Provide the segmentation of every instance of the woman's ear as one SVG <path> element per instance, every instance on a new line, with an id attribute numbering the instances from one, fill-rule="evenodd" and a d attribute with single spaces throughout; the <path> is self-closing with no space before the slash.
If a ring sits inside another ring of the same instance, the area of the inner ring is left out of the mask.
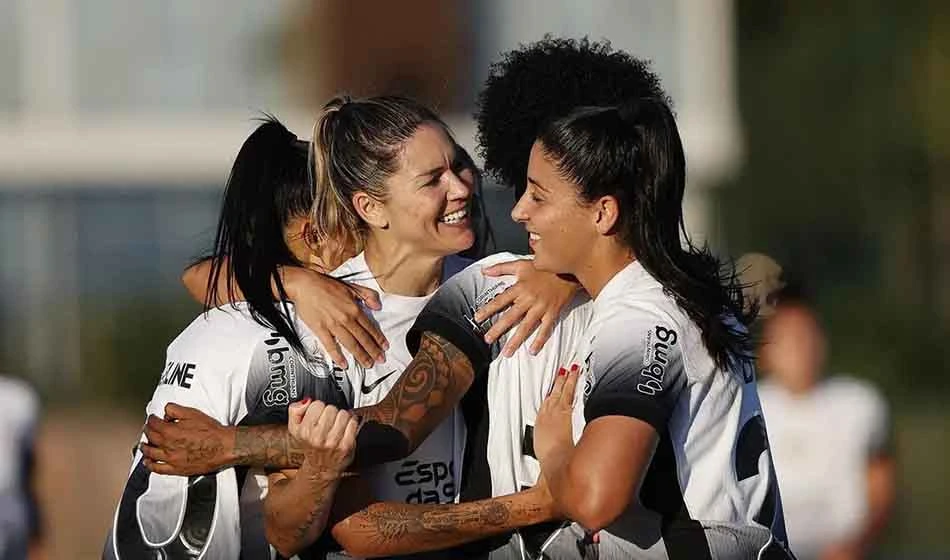
<path id="1" fill-rule="evenodd" d="M 384 229 L 389 226 L 389 220 L 384 206 L 382 203 L 365 192 L 359 191 L 354 194 L 352 198 L 353 206 L 360 219 L 373 227 Z"/>
<path id="2" fill-rule="evenodd" d="M 612 233 L 619 220 L 619 205 L 617 199 L 612 196 L 603 196 L 594 202 L 594 224 L 597 231 L 602 235 L 607 235 Z"/>

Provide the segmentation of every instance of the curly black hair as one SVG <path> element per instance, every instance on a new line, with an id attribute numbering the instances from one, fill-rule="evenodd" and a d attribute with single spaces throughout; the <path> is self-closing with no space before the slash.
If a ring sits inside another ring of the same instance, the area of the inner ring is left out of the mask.
<path id="1" fill-rule="evenodd" d="M 610 106 L 641 97 L 660 98 L 669 101 L 649 63 L 612 48 L 608 41 L 592 42 L 585 38 L 579 40 L 546 36 L 542 39 L 503 54 L 501 60 L 492 65 L 484 87 L 478 97 L 476 109 L 478 152 L 484 161 L 484 171 L 502 183 L 515 188 L 518 198 L 525 189 L 527 165 L 531 146 L 546 123 L 566 115 L 578 106 Z"/>

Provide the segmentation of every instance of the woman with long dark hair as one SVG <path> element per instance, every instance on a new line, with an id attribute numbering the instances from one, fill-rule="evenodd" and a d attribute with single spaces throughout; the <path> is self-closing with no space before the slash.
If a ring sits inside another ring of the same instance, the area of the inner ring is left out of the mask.
<path id="1" fill-rule="evenodd" d="M 221 276 L 243 294 L 243 302 L 209 308 L 178 335 L 168 348 L 165 365 L 146 411 L 150 417 L 165 415 L 166 403 L 176 403 L 204 413 L 223 425 L 236 426 L 286 422 L 290 402 L 316 398 L 346 409 L 350 390 L 345 381 L 326 374 L 326 361 L 312 350 L 317 342 L 286 300 L 279 266 L 305 266 L 312 251 L 303 239 L 313 196 L 307 176 L 308 143 L 300 141 L 278 121 L 268 117 L 244 142 L 228 179 L 217 234 L 216 249 L 229 255 L 228 261 L 215 261 L 210 302 Z M 124 559 L 154 557 L 198 557 L 213 558 L 266 557 L 270 551 L 264 539 L 260 493 L 266 480 L 261 472 L 230 468 L 198 476 L 173 476 L 149 472 L 143 454 L 160 441 L 143 440 L 134 456 L 130 475 L 118 506 L 103 558 Z M 348 442 L 355 438 L 356 421 L 346 412 L 338 412 Z M 201 443 L 187 451 L 197 457 L 212 450 Z M 273 291 L 282 296 L 275 302 Z"/>
<path id="2" fill-rule="evenodd" d="M 707 251 L 692 246 L 684 230 L 682 205 L 686 170 L 684 153 L 673 114 L 664 99 L 646 97 L 615 106 L 579 108 L 543 128 L 530 153 L 526 189 L 511 215 L 527 229 L 538 269 L 574 275 L 594 300 L 583 362 L 561 373 L 554 394 L 540 409 L 534 433 L 534 448 L 561 513 L 589 536 L 586 542 L 604 557 L 735 558 L 786 557 L 784 520 L 757 391 L 741 293 L 734 274 Z M 585 388 L 576 395 L 573 388 L 579 375 Z"/>

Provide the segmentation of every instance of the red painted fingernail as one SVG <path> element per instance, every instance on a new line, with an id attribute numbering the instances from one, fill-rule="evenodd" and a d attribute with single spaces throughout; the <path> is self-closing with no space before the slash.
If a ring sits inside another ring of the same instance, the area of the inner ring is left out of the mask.
<path id="1" fill-rule="evenodd" d="M 565 368 L 561 367 L 558 371 L 558 376 L 562 376 L 566 375 L 567 371 Z"/>
<path id="2" fill-rule="evenodd" d="M 298 402 L 302 405 L 307 405 L 313 400 L 309 397 L 307 397 Z"/>
<path id="3" fill-rule="evenodd" d="M 571 370 L 572 372 L 580 370 L 579 369 L 579 365 L 575 364 L 571 366 Z"/>

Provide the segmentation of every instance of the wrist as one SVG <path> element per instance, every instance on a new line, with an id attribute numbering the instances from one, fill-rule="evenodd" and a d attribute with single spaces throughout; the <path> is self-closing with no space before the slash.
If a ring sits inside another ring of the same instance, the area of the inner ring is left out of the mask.
<path id="1" fill-rule="evenodd" d="M 542 523 L 550 521 L 559 517 L 559 513 L 554 499 L 548 487 L 543 484 L 538 484 L 525 491 L 526 497 L 530 497 L 530 504 L 537 508 L 538 514 L 538 518 L 533 521 L 533 523 Z"/>
<path id="2" fill-rule="evenodd" d="M 574 446 L 568 443 L 554 445 L 545 451 L 538 453 L 538 460 L 541 465 L 542 471 L 546 476 L 550 475 L 554 475 L 560 472 L 565 464 L 566 460 Z"/>
<path id="3" fill-rule="evenodd" d="M 249 457 L 248 449 L 238 444 L 239 432 L 245 428 L 241 427 L 221 426 L 220 429 L 222 433 L 221 439 L 223 443 L 222 450 L 218 459 L 219 464 L 218 468 L 225 468 L 237 466 L 249 466 Z"/>
<path id="4" fill-rule="evenodd" d="M 337 482 L 345 476 L 346 467 L 341 465 L 328 465 L 317 457 L 315 457 L 310 454 L 305 454 L 305 457 L 298 472 L 298 477 L 302 476 L 312 483 L 316 484 Z"/>

